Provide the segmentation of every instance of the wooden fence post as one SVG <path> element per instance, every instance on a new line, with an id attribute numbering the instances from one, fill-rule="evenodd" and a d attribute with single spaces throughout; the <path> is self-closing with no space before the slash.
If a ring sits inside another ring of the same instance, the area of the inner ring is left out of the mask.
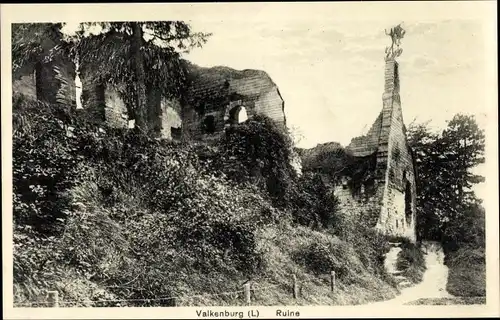
<path id="1" fill-rule="evenodd" d="M 299 294 L 297 279 L 295 274 L 292 275 L 293 279 L 293 298 L 296 299 L 298 298 Z"/>
<path id="2" fill-rule="evenodd" d="M 47 294 L 47 298 L 48 306 L 51 307 L 58 308 L 59 306 L 59 300 L 58 291 L 48 291 Z"/>
<path id="3" fill-rule="evenodd" d="M 251 294 L 250 287 L 251 283 L 249 282 L 244 284 L 244 299 L 246 304 L 249 305 L 251 304 Z"/>
<path id="4" fill-rule="evenodd" d="M 334 292 L 335 290 L 335 284 L 336 280 L 335 278 L 336 274 L 335 276 L 335 271 L 331 271 L 331 291 Z"/>

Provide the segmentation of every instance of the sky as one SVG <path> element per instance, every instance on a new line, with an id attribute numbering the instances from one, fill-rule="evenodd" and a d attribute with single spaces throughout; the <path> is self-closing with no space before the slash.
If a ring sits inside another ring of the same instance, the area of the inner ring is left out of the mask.
<path id="1" fill-rule="evenodd" d="M 336 141 L 346 146 L 353 137 L 359 136 L 368 130 L 382 108 L 382 98 L 384 75 L 384 49 L 392 42 L 383 30 L 398 23 L 374 21 L 361 24 L 354 22 L 335 23 L 318 20 L 292 21 L 262 23 L 222 21 L 191 23 L 194 30 L 212 32 L 213 35 L 202 49 L 194 49 L 186 58 L 202 66 L 224 65 L 237 69 L 256 69 L 265 70 L 278 86 L 285 102 L 285 111 L 288 125 L 296 130 L 301 137 L 299 147 L 313 147 L 318 143 Z M 400 58 L 401 97 L 404 119 L 408 125 L 414 119 L 421 121 L 432 120 L 431 125 L 437 129 L 442 128 L 458 112 L 475 114 L 481 124 L 485 122 L 487 112 L 484 91 L 486 84 L 484 49 L 484 38 L 481 24 L 473 21 L 445 21 L 429 23 L 408 23 L 402 22 L 407 32 L 402 42 L 403 53 Z"/>
<path id="2" fill-rule="evenodd" d="M 226 66 L 238 69 L 257 69 L 266 71 L 277 85 L 284 100 L 287 123 L 297 137 L 297 147 L 310 148 L 319 143 L 335 141 L 347 146 L 351 139 L 367 132 L 381 110 L 384 79 L 384 50 L 392 41 L 383 31 L 402 22 L 406 33 L 401 43 L 402 55 L 398 58 L 401 87 L 400 91 L 404 121 L 408 125 L 414 120 L 421 122 L 429 121 L 432 128 L 441 131 L 456 113 L 474 114 L 481 128 L 498 122 L 491 105 L 489 92 L 496 84 L 491 76 L 491 60 L 487 54 L 488 36 L 484 19 L 480 20 L 472 12 L 460 18 L 435 17 L 431 19 L 411 16 L 409 5 L 406 13 L 385 18 L 383 14 L 373 15 L 373 19 L 362 18 L 370 13 L 342 9 L 342 5 L 308 5 L 291 3 L 287 7 L 289 14 L 280 14 L 279 4 L 247 4 L 224 6 L 193 7 L 186 20 L 194 30 L 213 33 L 203 48 L 194 49 L 183 57 L 201 66 Z M 372 10 L 368 4 L 360 9 Z M 343 10 L 352 14 L 339 15 Z M 480 166 L 476 172 L 484 174 Z M 173 15 L 176 7 L 170 7 Z"/>
<path id="3" fill-rule="evenodd" d="M 432 129 L 441 132 L 456 113 L 474 114 L 478 123 L 483 129 L 489 124 L 498 122 L 488 103 L 488 93 L 486 89 L 491 81 L 486 74 L 490 62 L 485 55 L 486 37 L 481 21 L 449 20 L 426 22 L 382 21 L 366 21 L 362 23 L 351 21 L 333 22 L 329 20 L 310 20 L 301 21 L 262 22 L 258 24 L 244 21 L 216 21 L 191 24 L 194 30 L 213 32 L 212 36 L 203 48 L 194 50 L 186 57 L 193 62 L 202 66 L 224 65 L 237 69 L 256 69 L 265 70 L 278 86 L 285 103 L 285 113 L 288 126 L 295 132 L 298 147 L 309 148 L 321 143 L 333 141 L 348 145 L 351 139 L 367 132 L 382 109 L 382 97 L 384 81 L 384 50 L 392 41 L 383 31 L 402 22 L 406 32 L 401 44 L 404 53 L 398 58 L 400 66 L 400 91 L 404 121 L 408 125 L 413 121 L 428 122 Z M 479 197 L 484 199 L 488 191 L 484 182 L 474 188 Z M 478 174 L 487 175 L 486 167 L 482 165 L 473 170 Z"/>

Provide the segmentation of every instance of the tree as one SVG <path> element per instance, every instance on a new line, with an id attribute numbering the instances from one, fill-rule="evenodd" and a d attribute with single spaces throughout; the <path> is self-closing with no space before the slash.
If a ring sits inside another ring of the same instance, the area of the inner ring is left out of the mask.
<path id="1" fill-rule="evenodd" d="M 129 109 L 130 118 L 136 120 L 136 126 L 147 132 L 159 130 L 151 123 L 156 117 L 157 110 L 148 107 L 148 93 L 159 94 L 166 97 L 181 97 L 186 84 L 186 72 L 185 63 L 180 56 L 181 52 L 186 52 L 195 47 L 201 47 L 211 34 L 191 31 L 191 27 L 183 21 L 137 22 L 114 22 L 82 23 L 74 36 L 67 38 L 73 45 L 71 54 L 78 59 L 84 71 L 92 74 L 99 83 L 126 84 L 125 90 L 121 92 Z M 93 27 L 101 28 L 100 34 L 88 35 L 87 30 Z"/>
<path id="2" fill-rule="evenodd" d="M 411 125 L 408 131 L 409 143 L 413 150 L 416 158 L 418 177 L 417 214 L 418 218 L 417 227 L 420 236 L 437 240 L 441 239 L 445 233 L 448 226 L 456 225 L 458 220 L 466 219 L 465 215 L 469 212 L 476 212 L 470 206 L 480 206 L 480 201 L 475 195 L 472 189 L 473 185 L 482 182 L 484 178 L 471 173 L 471 169 L 484 162 L 484 133 L 477 124 L 473 116 L 458 114 L 448 123 L 447 127 L 441 134 L 433 133 L 428 127 L 428 123 Z"/>
<path id="3" fill-rule="evenodd" d="M 61 44 L 63 36 L 61 32 L 62 23 L 17 23 L 12 25 L 12 70 L 15 72 L 27 63 L 49 61 L 53 58 L 53 55 L 57 54 L 56 46 Z"/>
<path id="4" fill-rule="evenodd" d="M 448 146 L 444 155 L 447 162 L 451 164 L 450 167 L 454 169 L 453 182 L 452 186 L 454 187 L 459 197 L 463 198 L 473 185 L 484 181 L 484 177 L 476 175 L 470 172 L 470 169 L 485 162 L 484 156 L 485 138 L 483 130 L 480 130 L 473 116 L 458 114 L 450 121 L 447 128 L 442 135 L 441 144 Z"/>

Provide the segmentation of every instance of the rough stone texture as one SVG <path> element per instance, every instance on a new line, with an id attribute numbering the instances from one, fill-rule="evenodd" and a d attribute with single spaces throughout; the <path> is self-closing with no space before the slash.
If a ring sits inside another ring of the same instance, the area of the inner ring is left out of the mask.
<path id="1" fill-rule="evenodd" d="M 163 98 L 161 102 L 161 136 L 166 139 L 176 139 L 180 138 L 180 132 L 182 124 L 181 113 L 181 105 L 179 101 L 175 99 L 169 99 Z"/>
<path id="2" fill-rule="evenodd" d="M 202 68 L 192 65 L 190 70 L 191 78 L 187 102 L 183 107 L 183 136 L 189 139 L 204 140 L 219 136 L 225 127 L 235 122 L 234 116 L 241 107 L 245 108 L 248 118 L 258 114 L 266 115 L 279 124 L 285 125 L 286 121 L 284 114 L 284 102 L 276 85 L 265 72 L 257 70 L 246 70 L 240 71 L 225 67 Z M 213 123 L 213 127 L 207 128 L 206 122 Z"/>
<path id="3" fill-rule="evenodd" d="M 357 137 L 352 139 L 351 142 L 347 148 L 353 155 L 361 157 L 365 156 L 370 155 L 377 151 L 379 146 L 379 138 L 381 133 L 382 125 L 382 118 L 383 114 L 381 112 L 368 132 L 365 136 Z"/>
<path id="4" fill-rule="evenodd" d="M 76 107 L 76 100 L 74 64 L 68 59 L 59 56 L 50 61 L 35 61 L 27 62 L 19 69 L 14 71 L 12 82 L 13 93 L 20 93 L 29 98 L 35 99 L 49 103 L 59 103 L 71 107 Z M 46 55 L 56 44 L 52 39 L 47 38 L 40 45 Z"/>
<path id="5" fill-rule="evenodd" d="M 54 75 L 54 79 L 58 88 L 56 95 L 56 99 L 57 103 L 77 108 L 76 107 L 76 91 L 75 78 L 76 76 L 75 67 L 71 61 L 65 60 L 61 60 L 53 65 Z"/>
<path id="6" fill-rule="evenodd" d="M 370 168 L 373 174 L 361 184 L 353 187 L 352 179 L 341 171 L 343 162 L 336 160 L 335 154 L 339 154 L 339 160 L 344 149 L 339 144 L 334 142 L 319 145 L 314 148 L 301 151 L 303 167 L 312 170 L 328 169 L 337 168 L 337 175 L 341 176 L 340 181 L 333 181 L 334 193 L 339 200 L 339 208 L 344 214 L 361 217 L 368 225 L 372 226 L 389 235 L 406 237 L 412 241 L 416 240 L 415 218 L 416 210 L 416 173 L 414 158 L 411 150 L 407 143 L 406 131 L 403 119 L 399 91 L 399 74 L 397 61 L 387 60 L 385 67 L 385 88 L 383 96 L 383 109 L 366 135 L 352 139 L 351 143 L 345 149 L 346 153 L 358 159 L 374 159 L 374 165 Z"/>
<path id="7" fill-rule="evenodd" d="M 148 124 L 158 132 L 161 138 L 172 139 L 199 140 L 209 141 L 218 139 L 224 133 L 224 128 L 236 122 L 238 112 L 244 107 L 248 118 L 258 114 L 266 115 L 278 123 L 285 126 L 284 103 L 277 86 L 265 72 L 257 70 L 246 70 L 240 71 L 225 67 L 203 68 L 189 64 L 190 84 L 186 91 L 186 99 L 166 99 L 154 88 L 148 88 L 147 96 L 148 110 L 147 118 Z M 13 90 L 34 98 L 52 103 L 62 103 L 76 108 L 75 66 L 67 61 L 60 60 L 47 64 L 28 65 L 14 74 Z M 94 119 L 96 123 L 106 122 L 108 126 L 124 128 L 128 126 L 128 118 L 127 107 L 119 92 L 124 92 L 122 87 L 102 84 L 92 75 L 82 70 L 80 77 L 82 88 L 82 106 Z"/>
<path id="8" fill-rule="evenodd" d="M 118 89 L 112 86 L 109 86 L 104 89 L 104 105 L 100 105 L 104 107 L 104 117 L 107 124 L 108 125 L 115 128 L 128 128 L 128 115 L 127 108 L 124 102 L 119 93 Z"/>
<path id="9" fill-rule="evenodd" d="M 35 68 L 35 64 L 27 64 L 20 69 L 13 73 L 12 78 L 13 81 L 12 86 L 13 93 L 19 93 L 24 95 L 29 98 L 36 99 L 37 97 L 36 81 Z"/>
<path id="10" fill-rule="evenodd" d="M 384 188 L 382 187 L 378 187 L 374 189 L 374 193 L 369 193 L 363 189 L 357 194 L 352 192 L 347 185 L 347 181 L 343 181 L 341 184 L 334 187 L 334 193 L 339 201 L 339 209 L 341 212 L 350 216 L 356 216 L 361 218 L 368 227 L 376 227 L 379 218 Z"/>

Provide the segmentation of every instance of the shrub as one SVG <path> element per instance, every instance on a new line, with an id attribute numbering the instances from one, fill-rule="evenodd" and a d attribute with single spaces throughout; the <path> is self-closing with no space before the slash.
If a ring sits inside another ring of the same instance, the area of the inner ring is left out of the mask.
<path id="1" fill-rule="evenodd" d="M 14 195 L 15 235 L 14 239 L 15 283 L 25 297 L 41 293 L 26 291 L 25 286 L 39 291 L 57 287 L 65 275 L 82 285 L 71 288 L 69 295 L 93 299 L 91 283 L 101 283 L 107 287 L 104 294 L 113 294 L 123 298 L 148 298 L 171 293 L 184 287 L 189 275 L 199 274 L 201 287 L 213 281 L 210 275 L 218 272 L 241 278 L 258 272 L 262 268 L 261 255 L 256 244 L 255 231 L 260 225 L 277 221 L 279 214 L 255 186 L 247 183 L 236 184 L 198 158 L 195 147 L 157 140 L 132 130 L 96 127 L 65 109 L 36 102 L 19 101 L 15 104 L 14 165 Z M 43 190 L 28 191 L 30 185 L 41 185 Z M 73 135 L 67 132 L 68 125 L 73 126 Z M 216 285 L 222 287 L 230 284 L 222 282 Z"/>
<path id="2" fill-rule="evenodd" d="M 447 254 L 447 265 L 449 269 L 447 285 L 447 290 L 453 295 L 463 297 L 467 297 L 486 296 L 486 261 L 484 248 L 472 246 L 465 246 L 455 251 Z"/>
<path id="3" fill-rule="evenodd" d="M 260 115 L 256 115 L 245 122 L 228 128 L 220 144 L 221 148 L 218 165 L 225 174 L 231 179 L 238 182 L 251 181 L 267 191 L 277 205 L 285 206 L 290 197 L 287 191 L 296 178 L 296 173 L 292 165 L 292 141 L 284 129 L 267 117 Z"/>
<path id="4" fill-rule="evenodd" d="M 463 247 L 472 246 L 484 248 L 485 246 L 485 212 L 483 207 L 476 204 L 464 206 L 461 214 L 447 223 L 443 231 L 442 242 L 445 253 L 453 252 Z"/>
<path id="5" fill-rule="evenodd" d="M 61 229 L 61 221 L 64 217 L 64 211 L 69 205 L 63 193 L 77 183 L 79 174 L 76 164 L 83 159 L 78 153 L 77 141 L 68 133 L 68 125 L 73 122 L 71 115 L 65 108 L 27 100 L 23 99 L 22 96 L 15 96 L 13 103 L 13 190 L 14 194 L 13 203 L 13 218 L 16 223 L 32 226 L 34 231 L 46 234 L 51 234 Z"/>
<path id="6" fill-rule="evenodd" d="M 332 228 L 336 223 L 338 204 L 337 198 L 333 194 L 332 189 L 324 183 L 319 174 L 306 172 L 299 178 L 297 184 L 293 186 L 291 190 L 295 195 L 288 205 L 294 216 L 296 223 L 314 228 Z"/>
<path id="7" fill-rule="evenodd" d="M 347 282 L 352 281 L 353 274 L 355 274 L 359 266 L 355 262 L 351 262 L 355 256 L 350 246 L 340 241 L 331 241 L 329 242 L 315 242 L 303 247 L 297 251 L 293 257 L 296 262 L 303 265 L 313 272 L 317 275 L 323 275 L 330 274 L 331 271 L 335 271 L 336 277 L 340 280 Z"/>
<path id="8" fill-rule="evenodd" d="M 396 265 L 397 270 L 403 271 L 402 275 L 409 279 L 414 283 L 418 283 L 422 281 L 424 272 L 426 271 L 425 260 L 423 253 L 420 248 L 411 242 L 406 241 L 401 244 L 401 250 L 398 255 Z"/>

